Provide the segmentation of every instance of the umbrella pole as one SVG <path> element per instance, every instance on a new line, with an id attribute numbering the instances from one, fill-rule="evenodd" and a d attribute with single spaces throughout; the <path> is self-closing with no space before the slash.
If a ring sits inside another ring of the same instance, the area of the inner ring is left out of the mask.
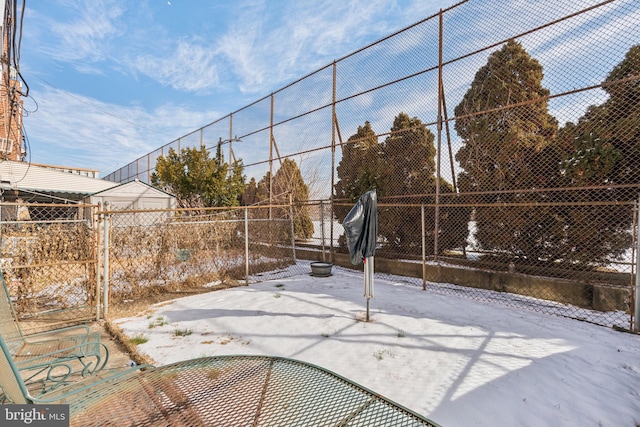
<path id="1" fill-rule="evenodd" d="M 370 303 L 370 299 L 374 297 L 374 285 L 373 281 L 374 265 L 374 256 L 364 258 L 364 295 L 366 298 L 366 321 L 369 322 L 370 316 L 370 309 L 369 311 Z"/>

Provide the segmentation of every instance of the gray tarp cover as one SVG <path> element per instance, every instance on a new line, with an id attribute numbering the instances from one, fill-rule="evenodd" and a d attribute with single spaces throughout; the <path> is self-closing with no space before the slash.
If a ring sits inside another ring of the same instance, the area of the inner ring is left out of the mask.
<path id="1" fill-rule="evenodd" d="M 347 245 L 350 253 L 351 263 L 354 265 L 362 264 L 364 258 L 374 256 L 376 244 L 377 228 L 378 223 L 377 200 L 376 190 L 374 189 L 363 194 L 344 219 L 343 224 L 347 240 Z"/>

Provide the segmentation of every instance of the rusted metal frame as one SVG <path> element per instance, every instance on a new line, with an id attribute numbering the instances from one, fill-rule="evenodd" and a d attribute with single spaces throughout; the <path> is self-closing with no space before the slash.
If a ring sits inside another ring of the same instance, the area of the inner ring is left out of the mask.
<path id="1" fill-rule="evenodd" d="M 442 67 L 474 55 L 501 45 L 509 41 L 540 30 L 547 27 L 551 26 L 579 15 L 612 2 L 616 0 L 608 0 L 598 4 L 558 19 L 542 25 L 531 30 L 524 32 L 482 48 L 459 57 L 442 63 Z M 385 87 L 390 86 L 417 76 L 440 68 L 440 64 L 411 74 L 384 84 L 349 96 L 336 101 L 338 103 L 372 92 Z M 554 97 L 575 93 L 570 91 L 559 95 L 546 97 L 531 101 L 539 102 L 539 100 L 550 99 Z M 597 85 L 584 89 L 579 89 L 575 91 L 576 92 L 602 87 L 604 85 Z M 452 120 L 469 117 L 477 115 L 477 113 L 455 117 Z M 495 109 L 497 111 L 519 105 L 520 104 L 514 104 L 507 107 L 502 107 Z M 437 122 L 424 124 L 427 126 L 437 124 Z M 485 111 L 490 113 L 494 109 Z"/>
<path id="2" fill-rule="evenodd" d="M 457 116 L 448 120 L 457 120 L 469 118 L 486 114 L 533 104 L 547 101 L 553 99 L 570 95 L 596 89 L 599 89 L 640 79 L 640 73 L 626 78 L 611 82 L 606 82 L 581 88 L 529 100 L 503 106 Z M 428 125 L 436 123 L 429 123 Z"/>
<path id="3" fill-rule="evenodd" d="M 299 155 L 306 154 L 310 153 L 327 149 L 332 147 L 331 145 L 327 145 L 325 146 L 319 147 L 302 151 L 291 154 L 294 155 Z M 257 165 L 264 164 L 270 162 L 270 160 L 266 160 L 257 162 L 254 163 L 246 164 L 245 167 L 255 166 Z M 281 160 L 281 159 L 286 157 L 279 156 L 274 158 L 274 160 Z"/>
<path id="4" fill-rule="evenodd" d="M 274 109 L 274 94 L 272 93 L 270 97 L 270 115 L 269 138 L 269 200 L 271 201 L 272 197 L 273 179 L 273 150 L 274 138 L 273 131 Z M 269 219 L 273 218 L 272 217 L 272 209 L 269 205 Z"/>
<path id="5" fill-rule="evenodd" d="M 349 414 L 340 422 L 335 427 L 344 427 L 350 425 L 351 421 L 360 414 L 367 408 L 373 404 L 378 402 L 379 398 L 375 395 L 371 395 L 371 397 L 366 401 L 355 409 Z"/>
<path id="6" fill-rule="evenodd" d="M 421 207 L 421 234 L 422 240 L 421 238 L 422 256 L 422 274 L 423 290 L 426 290 L 426 246 L 425 213 L 425 207 L 423 204 Z"/>
<path id="7" fill-rule="evenodd" d="M 107 318 L 108 314 L 110 288 L 109 284 L 110 272 L 109 264 L 110 258 L 110 235 L 111 223 L 110 214 L 106 213 L 102 215 L 103 220 L 102 224 L 103 242 L 103 247 L 102 251 L 103 257 L 102 269 L 103 267 L 102 282 L 102 310 L 103 318 Z M 105 202 L 106 206 L 110 202 Z"/>
<path id="8" fill-rule="evenodd" d="M 334 110 L 333 116 L 335 128 L 336 135 L 337 134 L 340 145 L 340 146 L 343 150 L 343 145 L 344 145 L 340 129 L 338 120 L 337 115 Z"/>
<path id="9" fill-rule="evenodd" d="M 442 91 L 441 94 L 442 98 L 443 118 L 446 134 L 451 173 L 452 183 L 455 192 L 457 193 L 458 191 L 457 183 L 455 173 L 453 152 L 452 151 L 451 135 L 450 130 L 449 121 L 446 103 L 444 85 L 441 81 L 441 87 Z"/>
<path id="10" fill-rule="evenodd" d="M 443 59 L 443 20 L 442 9 L 440 9 L 439 18 L 438 73 L 438 97 L 437 120 L 437 139 L 436 162 L 436 177 L 435 200 L 434 235 L 434 261 L 438 263 L 439 241 L 439 230 L 440 212 L 439 208 L 440 198 L 441 166 L 441 151 L 442 129 L 442 107 L 443 103 L 442 98 L 443 89 L 442 85 Z"/>
<path id="11" fill-rule="evenodd" d="M 482 115 L 547 101 L 553 99 L 562 97 L 595 89 L 599 89 L 631 81 L 640 79 L 640 75 L 636 75 L 612 82 L 606 82 L 581 88 L 563 92 L 556 94 L 520 102 L 477 112 L 442 119 L 441 121 L 448 127 L 448 122 Z M 321 110 L 330 106 L 330 105 L 325 105 L 320 107 L 271 125 L 257 130 L 241 136 L 241 138 L 253 135 L 269 129 L 272 135 L 273 127 L 289 122 Z M 340 100 L 336 100 L 331 104 L 335 112 L 335 105 L 344 101 L 395 83 L 410 78 L 428 71 L 433 71 L 439 68 L 437 66 L 426 70 L 378 87 L 370 89 Z M 422 125 L 401 130 L 404 131 L 411 130 L 424 126 L 428 127 L 438 125 L 438 121 L 423 123 Z M 333 147 L 333 143 L 330 145 L 295 153 L 296 154 L 303 154 L 328 148 Z M 252 163 L 244 166 L 253 166 L 273 161 L 272 154 L 270 149 L 270 160 Z M 379 137 L 394 135 L 394 132 L 379 133 L 375 136 Z M 346 142 L 340 144 L 353 143 L 363 139 L 357 139 Z M 443 66 L 447 64 L 443 62 Z"/>
<path id="12" fill-rule="evenodd" d="M 461 56 L 446 62 L 445 65 L 450 64 L 482 52 L 494 48 L 514 39 L 522 37 L 526 35 L 534 33 L 540 30 L 557 24 L 603 6 L 616 1 L 617 0 L 607 0 L 602 2 L 552 21 L 534 28 L 497 42 Z"/>
<path id="13" fill-rule="evenodd" d="M 233 113 L 232 113 L 230 114 L 229 115 L 229 158 L 228 162 L 229 168 L 229 173 L 232 173 L 231 168 L 232 165 L 235 160 L 235 156 L 233 152 L 232 146 L 233 136 Z"/>
<path id="14" fill-rule="evenodd" d="M 3 270 L 8 270 L 24 268 L 45 267 L 64 266 L 71 265 L 75 265 L 96 264 L 98 260 L 94 259 L 89 259 L 87 260 L 69 261 L 57 262 L 43 263 L 23 265 L 7 265 L 2 267 Z"/>
<path id="15" fill-rule="evenodd" d="M 98 204 L 97 209 L 93 213 L 96 225 L 94 233 L 96 236 L 96 245 L 95 250 L 96 254 L 95 277 L 95 293 L 96 315 L 96 320 L 99 321 L 102 317 L 102 307 L 100 287 L 101 282 L 100 277 L 102 266 L 104 259 L 100 250 L 102 247 L 102 236 L 101 229 L 103 225 L 103 214 L 99 212 L 101 208 L 100 204 Z"/>
<path id="16" fill-rule="evenodd" d="M 482 195 L 507 194 L 531 194 L 542 193 L 561 192 L 563 193 L 572 191 L 593 190 L 607 190 L 629 188 L 640 188 L 640 184 L 618 184 L 614 185 L 587 186 L 581 187 L 557 187 L 541 188 L 502 190 L 489 191 L 467 192 L 458 194 L 452 193 L 442 193 L 441 196 L 446 197 L 456 197 L 463 195 L 467 196 Z M 413 194 L 390 196 L 382 197 L 386 200 L 405 198 L 434 197 L 433 193 L 429 194 Z"/>
<path id="17" fill-rule="evenodd" d="M 288 191 L 289 204 L 290 226 L 291 236 L 290 241 L 291 239 L 292 253 L 294 263 L 297 261 L 295 243 L 295 225 L 294 221 L 293 200 L 293 196 L 292 191 Z"/>
<path id="18" fill-rule="evenodd" d="M 332 94 L 332 126 L 331 149 L 331 187 L 329 204 L 330 202 L 330 218 L 334 219 L 334 200 L 335 178 L 336 169 L 335 164 L 336 138 L 336 131 L 339 131 L 336 110 L 337 84 L 337 65 L 334 60 L 333 65 Z M 329 255 L 331 262 L 334 262 L 334 246 L 333 242 L 334 230 L 334 221 L 330 220 L 330 244 Z M 339 135 L 341 148 L 342 146 L 342 139 Z M 323 261 L 324 259 L 324 250 L 323 252 Z"/>
<path id="19" fill-rule="evenodd" d="M 274 136 L 272 136 L 272 141 L 271 141 L 275 150 L 277 157 L 274 159 L 277 159 L 279 162 L 281 167 L 282 165 L 282 156 L 281 156 L 278 148 L 277 143 Z"/>
<path id="20" fill-rule="evenodd" d="M 174 385 L 169 376 L 156 379 L 161 382 L 161 388 L 154 384 L 148 384 L 154 380 L 152 379 L 148 381 L 145 375 L 152 376 L 158 371 L 151 371 L 146 374 L 141 376 L 137 380 L 141 385 L 141 389 L 154 404 L 164 419 L 172 425 L 177 421 L 174 414 L 177 414 L 179 418 L 183 417 L 182 413 L 186 412 L 196 419 L 202 421 L 199 414 L 191 404 L 191 400 L 188 394 L 185 394 L 175 383 Z M 161 391 L 171 403 L 179 408 L 179 410 L 166 408 L 162 398 L 158 396 L 158 391 Z M 151 419 L 156 418 L 158 413 L 156 411 L 155 417 L 149 414 Z M 166 378 L 170 381 L 161 381 Z M 168 375 L 174 375 L 173 373 Z"/>
<path id="21" fill-rule="evenodd" d="M 509 203 L 505 202 L 495 203 L 463 203 L 459 204 L 455 203 L 439 203 L 440 207 L 518 207 L 529 207 L 578 206 L 626 206 L 633 205 L 636 201 L 626 201 L 622 202 L 616 201 L 611 202 L 533 202 L 529 203 L 523 202 L 515 202 Z M 423 206 L 433 208 L 437 207 L 435 203 L 405 203 L 401 204 L 385 203 L 378 203 L 377 207 L 419 207 Z M 336 206 L 352 206 L 352 204 L 344 203 L 335 203 Z"/>
<path id="22" fill-rule="evenodd" d="M 72 208 L 77 209 L 85 208 L 89 208 L 98 206 L 94 204 L 82 203 L 75 204 L 63 203 L 47 203 L 46 206 L 49 207 Z M 27 207 L 38 207 L 44 205 L 37 203 L 27 203 L 5 202 L 0 202 L 0 207 L 14 207 L 17 205 Z M 81 222 L 84 220 L 61 220 L 57 221 L 36 221 L 39 222 L 63 222 L 67 223 L 74 222 Z M 0 223 L 15 223 L 19 221 L 0 221 Z M 26 222 L 37 222 L 32 220 Z"/>
<path id="23" fill-rule="evenodd" d="M 154 209 L 140 210 L 111 210 L 99 212 L 101 214 L 127 214 L 134 213 L 157 212 L 180 212 L 197 211 L 210 212 L 212 213 L 216 211 L 241 211 L 246 206 L 217 206 L 219 207 L 195 208 L 186 208 L 164 209 L 152 210 Z M 269 207 L 267 205 L 248 205 L 247 208 L 256 209 Z M 271 204 L 271 207 L 278 208 L 288 207 L 288 204 Z"/>
<path id="24" fill-rule="evenodd" d="M 319 203 L 320 204 L 319 208 L 320 212 L 320 224 L 321 232 L 322 252 L 322 261 L 326 261 L 325 242 L 325 235 L 324 214 L 324 203 L 321 199 Z"/>
<path id="25" fill-rule="evenodd" d="M 632 255 L 635 248 L 635 286 L 632 286 L 633 291 L 631 300 L 633 305 L 632 315 L 630 317 L 630 329 L 637 333 L 640 332 L 640 325 L 637 320 L 640 318 L 640 298 L 637 297 L 640 293 L 640 277 L 638 273 L 638 269 L 640 266 L 640 239 L 638 235 L 638 227 L 640 223 L 640 194 L 636 206 L 636 211 L 634 217 L 634 230 L 636 247 L 632 247 Z M 634 267 L 632 262 L 632 278 L 634 275 Z"/>
<path id="26" fill-rule="evenodd" d="M 252 425 L 253 427 L 257 427 L 259 424 L 259 420 L 266 396 L 266 394 L 270 380 L 271 374 L 273 370 L 274 360 L 272 359 L 269 363 L 269 368 L 268 366 L 266 377 L 263 386 L 259 402 L 257 407 L 255 416 L 254 421 Z"/>
<path id="27" fill-rule="evenodd" d="M 244 243 L 245 268 L 245 285 L 249 287 L 249 276 L 250 272 L 249 263 L 249 231 L 248 226 L 249 220 L 247 207 L 245 205 L 244 212 L 244 232 L 245 236 Z"/>

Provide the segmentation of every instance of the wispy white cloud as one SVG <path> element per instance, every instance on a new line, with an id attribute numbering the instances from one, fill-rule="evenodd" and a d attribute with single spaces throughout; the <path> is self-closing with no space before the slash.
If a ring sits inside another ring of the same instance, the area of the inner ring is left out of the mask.
<path id="1" fill-rule="evenodd" d="M 185 40 L 179 40 L 172 49 L 171 54 L 167 56 L 143 55 L 133 60 L 135 68 L 163 85 L 188 92 L 209 92 L 219 85 L 219 80 L 215 54 L 206 46 Z"/>
<path id="2" fill-rule="evenodd" d="M 65 13 L 54 16 L 40 16 L 32 12 L 40 31 L 32 30 L 32 35 L 37 35 L 40 52 L 56 61 L 73 64 L 76 71 L 87 74 L 106 74 L 114 72 L 136 76 L 143 75 L 166 87 L 189 93 L 211 94 L 219 90 L 239 88 L 243 93 L 257 94 L 276 89 L 282 84 L 314 70 L 399 28 L 397 20 L 420 18 L 450 0 L 427 5 L 420 1 L 373 0 L 368 2 L 325 0 L 310 7 L 308 3 L 292 1 L 268 3 L 263 0 L 246 0 L 237 5 L 234 18 L 224 22 L 217 22 L 215 32 L 195 35 L 186 32 L 176 40 L 171 30 L 154 21 L 146 3 L 142 3 L 133 8 L 130 3 L 119 0 L 58 0 Z M 96 65 L 105 62 L 107 67 Z"/>
<path id="3" fill-rule="evenodd" d="M 213 111 L 201 111 L 167 103 L 151 111 L 146 111 L 141 107 L 126 107 L 104 103 L 91 98 L 57 89 L 45 88 L 41 90 L 36 89 L 36 96 L 38 100 L 38 111 L 24 118 L 27 135 L 32 144 L 29 148 L 32 160 L 36 162 L 92 168 L 100 169 L 101 174 L 106 174 L 155 149 L 169 141 L 187 133 L 221 113 Z"/>
<path id="4" fill-rule="evenodd" d="M 602 25 L 590 25 L 586 31 L 576 31 L 579 26 L 585 26 L 599 18 L 607 13 L 611 13 L 611 8 L 603 8 L 588 17 L 588 21 L 580 20 L 573 22 L 562 32 L 557 33 L 547 40 L 548 47 L 540 52 L 549 63 L 565 63 L 578 60 L 592 51 L 607 48 L 615 48 L 626 53 L 628 47 L 626 39 L 630 38 L 637 43 L 637 37 L 630 37 L 637 29 L 637 24 L 640 19 L 640 9 L 628 13 L 621 19 L 614 20 Z M 598 44 L 594 46 L 594 40 L 597 40 Z"/>
<path id="5" fill-rule="evenodd" d="M 322 2 L 315 2 L 313 8 L 303 2 L 287 2 L 276 6 L 253 0 L 245 3 L 230 30 L 217 42 L 217 50 L 228 62 L 239 80 L 239 88 L 245 92 L 259 93 L 274 88 L 274 82 L 281 84 L 306 74 L 339 58 L 398 29 L 398 20 L 405 18 L 407 13 L 413 13 L 412 19 L 418 19 L 429 10 L 435 10 L 439 3 L 426 7 L 420 2 L 405 2 L 401 5 L 391 0 L 379 0 L 366 2 L 329 0 Z"/>
<path id="6" fill-rule="evenodd" d="M 108 55 L 107 41 L 120 35 L 123 29 L 117 27 L 114 22 L 123 12 L 117 1 L 107 0 L 82 0 L 78 1 L 65 1 L 62 6 L 70 11 L 67 15 L 72 17 L 68 20 L 56 20 L 49 17 L 41 17 L 51 34 L 41 39 L 43 53 L 50 55 L 61 61 L 72 62 L 80 59 L 95 62 L 105 59 Z"/>

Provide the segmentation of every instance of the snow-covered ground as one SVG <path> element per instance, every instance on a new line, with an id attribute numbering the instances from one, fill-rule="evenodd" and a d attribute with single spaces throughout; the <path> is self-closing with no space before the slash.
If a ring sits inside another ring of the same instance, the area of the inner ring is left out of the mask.
<path id="1" fill-rule="evenodd" d="M 306 274 L 183 298 L 151 307 L 150 312 L 140 316 L 116 321 L 129 337 L 143 335 L 149 340 L 138 348 L 160 364 L 209 355 L 234 354 L 265 354 L 299 359 L 327 368 L 426 416 L 444 427 L 495 426 L 595 426 L 636 427 L 640 422 L 640 336 L 618 332 L 592 324 L 429 292 L 394 281 L 387 276 L 375 279 L 375 298 L 370 301 L 370 321 L 366 322 L 362 274 L 334 267 L 332 277 L 320 278 Z"/>

